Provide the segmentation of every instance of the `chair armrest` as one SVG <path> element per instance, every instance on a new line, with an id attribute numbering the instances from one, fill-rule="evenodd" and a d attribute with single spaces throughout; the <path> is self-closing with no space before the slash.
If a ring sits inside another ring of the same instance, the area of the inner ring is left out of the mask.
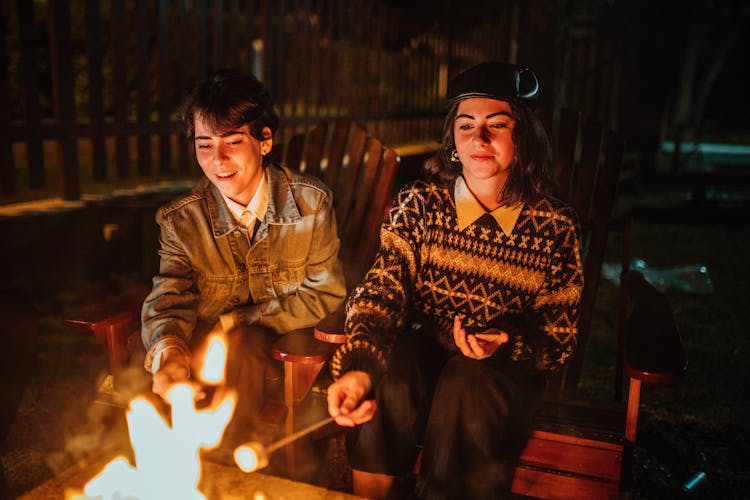
<path id="1" fill-rule="evenodd" d="M 344 325 L 346 317 L 345 303 L 342 303 L 339 307 L 320 320 L 315 326 L 314 333 L 315 338 L 321 341 L 336 344 L 342 344 L 346 342 L 346 336 L 344 332 Z"/>
<path id="2" fill-rule="evenodd" d="M 272 355 L 274 359 L 285 362 L 308 364 L 322 363 L 328 360 L 331 356 L 336 348 L 332 344 L 318 340 L 312 335 L 309 329 L 303 329 L 290 332 L 280 336 L 273 344 L 272 349 Z"/>
<path id="3" fill-rule="evenodd" d="M 625 324 L 625 370 L 629 376 L 648 383 L 663 383 L 676 381 L 687 368 L 687 358 L 667 297 L 646 281 L 642 273 L 635 271 L 628 271 L 622 278 L 623 291 L 627 294 L 633 305 L 632 310 Z"/>

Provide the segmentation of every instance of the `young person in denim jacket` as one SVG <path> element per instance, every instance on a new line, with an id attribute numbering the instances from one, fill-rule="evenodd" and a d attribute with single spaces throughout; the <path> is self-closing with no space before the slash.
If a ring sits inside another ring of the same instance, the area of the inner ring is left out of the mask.
<path id="1" fill-rule="evenodd" d="M 190 194 L 162 206 L 155 217 L 160 229 L 160 268 L 142 308 L 142 340 L 147 351 L 145 367 L 153 373 L 153 391 L 163 397 L 172 385 L 190 378 L 192 358 L 201 359 L 195 351 L 206 347 L 202 342 L 210 332 L 224 331 L 229 337 L 226 385 L 239 391 L 235 416 L 226 433 L 225 442 L 246 440 L 260 426 L 259 413 L 264 401 L 264 380 L 278 377 L 270 352 L 273 341 L 280 335 L 295 330 L 309 328 L 344 301 L 345 291 L 331 191 L 317 178 L 270 163 L 267 159 L 279 121 L 268 92 L 255 77 L 233 70 L 220 70 L 198 85 L 182 104 L 181 119 L 187 136 L 194 141 L 196 157 L 204 175 Z"/>

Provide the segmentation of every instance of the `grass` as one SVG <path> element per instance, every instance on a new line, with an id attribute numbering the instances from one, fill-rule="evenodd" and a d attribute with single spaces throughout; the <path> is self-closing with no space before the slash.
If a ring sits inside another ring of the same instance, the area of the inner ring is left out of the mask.
<path id="1" fill-rule="evenodd" d="M 721 214 L 707 217 L 708 224 L 697 223 L 690 215 L 691 211 L 675 213 L 667 220 L 651 217 L 647 211 L 635 220 L 632 241 L 632 257 L 643 259 L 653 268 L 705 265 L 713 282 L 713 292 L 708 294 L 690 294 L 670 288 L 666 292 L 688 356 L 688 369 L 683 379 L 676 384 L 659 386 L 644 385 L 633 469 L 633 496 L 637 498 L 674 498 L 682 495 L 681 486 L 698 472 L 706 472 L 706 477 L 690 496 L 703 498 L 745 498 L 750 484 L 750 474 L 745 465 L 750 427 L 750 399 L 744 389 L 750 343 L 746 330 L 750 320 L 747 303 L 747 284 L 750 273 L 747 257 L 750 253 L 750 227 L 746 224 L 728 224 Z M 605 282 L 600 287 L 597 299 L 597 309 L 581 388 L 587 395 L 600 396 L 610 389 L 600 382 L 612 379 L 613 332 L 616 324 L 616 313 L 611 305 L 615 303 L 617 291 L 613 284 Z M 615 236 L 610 242 L 608 258 L 616 262 L 621 239 Z"/>

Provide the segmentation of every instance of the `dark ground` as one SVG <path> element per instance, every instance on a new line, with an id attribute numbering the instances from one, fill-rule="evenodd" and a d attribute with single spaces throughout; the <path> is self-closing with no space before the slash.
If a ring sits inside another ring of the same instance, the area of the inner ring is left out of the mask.
<path id="1" fill-rule="evenodd" d="M 644 386 L 633 468 L 633 498 L 674 498 L 682 496 L 681 485 L 698 472 L 706 472 L 706 478 L 690 496 L 698 498 L 746 498 L 750 489 L 750 472 L 746 464 L 750 418 L 746 386 L 747 359 L 750 354 L 747 327 L 750 323 L 747 286 L 750 275 L 750 226 L 746 220 L 747 204 L 728 202 L 719 207 L 710 203 L 697 209 L 686 202 L 682 190 L 649 190 L 633 185 L 624 198 L 636 206 L 632 256 L 643 259 L 652 268 L 705 265 L 714 284 L 712 293 L 696 294 L 671 289 L 667 290 L 690 362 L 683 381 L 673 386 Z M 67 290 L 37 304 L 42 316 L 35 363 L 11 432 L 0 451 L 12 499 L 75 463 L 112 446 L 121 445 L 122 433 L 106 433 L 111 424 L 101 406 L 92 404 L 94 393 L 105 370 L 105 359 L 92 336 L 64 329 L 60 320 L 70 310 L 109 291 L 127 289 L 130 278 L 122 275 L 105 284 L 71 283 Z M 601 286 L 581 391 L 591 397 L 606 397 L 613 363 L 616 287 L 606 280 Z M 324 450 L 328 465 L 317 471 L 314 482 L 335 489 L 347 490 L 350 481 L 339 438 Z M 608 262 L 617 262 L 620 236 L 611 237 Z"/>

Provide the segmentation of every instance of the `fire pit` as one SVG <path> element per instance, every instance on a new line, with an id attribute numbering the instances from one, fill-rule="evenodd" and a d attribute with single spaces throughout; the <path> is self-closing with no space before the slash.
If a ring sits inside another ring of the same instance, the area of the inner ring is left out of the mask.
<path id="1" fill-rule="evenodd" d="M 242 499 L 297 500 L 356 500 L 358 497 L 341 492 L 329 490 L 316 486 L 260 473 L 244 473 L 238 468 L 203 461 L 203 477 L 199 485 L 201 490 L 209 500 L 238 500 Z M 49 480 L 21 497 L 20 500 L 62 499 L 66 498 L 66 492 L 81 490 L 90 479 L 101 470 L 107 461 L 103 460 L 86 466 L 72 468 Z"/>
<path id="2" fill-rule="evenodd" d="M 172 498 L 182 500 L 266 498 L 283 499 L 309 499 L 356 498 L 340 492 L 263 474 L 242 472 L 238 467 L 206 461 L 202 451 L 212 450 L 218 446 L 235 407 L 236 395 L 230 390 L 218 401 L 212 401 L 207 407 L 197 408 L 196 393 L 222 381 L 226 356 L 226 340 L 218 336 L 210 340 L 203 367 L 194 382 L 176 384 L 166 395 L 171 409 L 166 415 L 159 411 L 147 397 L 139 396 L 131 399 L 127 413 L 128 431 L 133 454 L 130 460 L 121 454 L 108 462 L 104 459 L 74 467 L 42 484 L 21 498 L 34 499 L 62 498 L 69 500 L 96 498 L 106 499 L 127 498 L 146 500 L 163 500 Z M 279 447 L 295 437 L 289 437 L 277 443 Z"/>

